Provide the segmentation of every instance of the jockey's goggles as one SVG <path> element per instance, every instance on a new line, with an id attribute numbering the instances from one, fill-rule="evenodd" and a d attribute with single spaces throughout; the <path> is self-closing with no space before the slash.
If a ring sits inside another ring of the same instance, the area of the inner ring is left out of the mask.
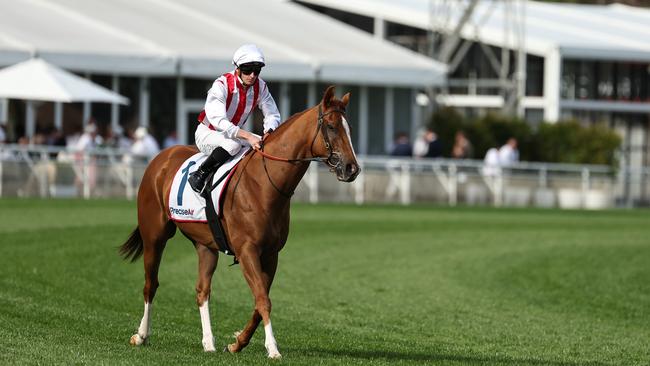
<path id="1" fill-rule="evenodd" d="M 251 73 L 255 73 L 256 75 L 260 75 L 261 70 L 264 65 L 260 63 L 245 63 L 247 64 L 240 65 L 239 68 L 242 74 L 246 75 L 250 75 Z"/>

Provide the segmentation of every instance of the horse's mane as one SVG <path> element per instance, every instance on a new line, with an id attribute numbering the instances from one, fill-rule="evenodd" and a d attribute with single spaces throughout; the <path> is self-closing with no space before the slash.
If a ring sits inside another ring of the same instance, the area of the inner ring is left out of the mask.
<path id="1" fill-rule="evenodd" d="M 265 143 L 272 142 L 277 136 L 282 134 L 284 130 L 285 130 L 290 127 L 294 121 L 298 119 L 312 109 L 313 107 L 300 112 L 298 112 L 292 115 L 284 122 L 272 133 L 265 139 Z"/>
<path id="2" fill-rule="evenodd" d="M 288 118 L 279 126 L 277 130 L 270 134 L 265 141 L 265 143 L 273 141 L 275 137 L 281 134 L 284 130 L 288 128 L 292 125 L 294 121 L 298 119 L 308 112 L 317 107 L 321 104 L 317 104 L 317 105 L 309 108 L 303 111 L 295 113 Z M 332 98 L 330 102 L 330 106 L 344 110 L 346 109 L 342 101 L 335 98 Z"/>

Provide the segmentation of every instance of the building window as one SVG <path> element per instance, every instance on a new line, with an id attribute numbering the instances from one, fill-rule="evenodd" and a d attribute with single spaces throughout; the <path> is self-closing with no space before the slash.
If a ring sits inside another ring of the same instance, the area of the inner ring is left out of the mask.
<path id="1" fill-rule="evenodd" d="M 385 148 L 385 103 L 385 88 L 373 87 L 368 87 L 368 154 L 373 155 L 383 155 L 386 153 Z"/>
<path id="2" fill-rule="evenodd" d="M 616 97 L 619 100 L 627 101 L 631 99 L 632 93 L 632 81 L 631 66 L 628 64 L 618 64 L 617 67 Z"/>
<path id="3" fill-rule="evenodd" d="M 544 111 L 543 109 L 531 108 L 527 108 L 529 109 L 525 109 L 525 119 L 530 125 L 534 126 L 538 126 L 544 119 Z"/>
<path id="4" fill-rule="evenodd" d="M 540 96 L 540 97 L 544 95 L 543 83 L 544 73 L 544 58 L 532 55 L 527 55 L 526 78 L 526 95 L 529 96 Z"/>
<path id="5" fill-rule="evenodd" d="M 576 79 L 577 85 L 576 93 L 577 93 L 576 97 L 579 99 L 595 99 L 595 91 L 596 87 L 595 78 L 595 63 L 590 61 L 579 61 L 578 71 Z"/>
<path id="6" fill-rule="evenodd" d="M 564 99 L 575 99 L 576 95 L 576 72 L 577 62 L 572 60 L 564 60 L 562 67 L 561 90 L 561 97 Z"/>
<path id="7" fill-rule="evenodd" d="M 597 66 L 597 73 L 598 77 L 597 86 L 597 99 L 604 100 L 610 100 L 614 98 L 615 74 L 614 72 L 615 68 L 613 63 L 609 62 L 598 62 L 596 68 Z"/>

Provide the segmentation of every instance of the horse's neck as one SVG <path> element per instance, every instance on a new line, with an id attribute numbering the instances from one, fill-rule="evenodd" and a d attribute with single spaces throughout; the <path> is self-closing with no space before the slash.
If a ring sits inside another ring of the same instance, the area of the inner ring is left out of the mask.
<path id="1" fill-rule="evenodd" d="M 311 108 L 286 122 L 273 134 L 273 139 L 265 144 L 264 151 L 272 155 L 289 159 L 293 159 L 308 158 L 312 157 L 311 145 L 314 136 L 318 134 L 315 108 Z M 268 172 L 272 179 L 274 184 L 285 192 L 293 192 L 306 172 L 309 166 L 309 162 L 299 163 L 273 162 L 269 166 L 269 159 L 266 162 Z M 263 179 L 268 179 L 265 172 Z"/>

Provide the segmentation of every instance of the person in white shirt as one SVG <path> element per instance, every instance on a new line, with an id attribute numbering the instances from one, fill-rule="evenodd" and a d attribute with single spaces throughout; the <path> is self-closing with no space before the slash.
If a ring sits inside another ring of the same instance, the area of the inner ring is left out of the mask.
<path id="1" fill-rule="evenodd" d="M 131 154 L 137 157 L 143 158 L 149 160 L 153 158 L 160 150 L 159 146 L 157 142 L 148 132 L 146 127 L 140 126 L 135 130 L 134 135 L 135 140 L 131 148 Z"/>
<path id="2" fill-rule="evenodd" d="M 89 122 L 84 128 L 83 132 L 79 138 L 73 142 L 72 150 L 76 152 L 85 152 L 90 151 L 94 149 L 101 144 L 103 140 L 101 136 L 97 132 L 97 127 L 93 122 Z"/>
<path id="3" fill-rule="evenodd" d="M 208 92 L 204 109 L 199 116 L 199 122 L 195 134 L 195 141 L 199 150 L 208 157 L 197 170 L 190 175 L 188 181 L 191 187 L 197 192 L 202 192 L 205 186 L 205 182 L 210 173 L 238 153 L 244 142 L 255 148 L 260 148 L 261 137 L 238 127 L 244 123 L 255 107 L 259 107 L 264 116 L 264 133 L 268 133 L 277 128 L 281 123 L 280 114 L 266 84 L 259 76 L 262 69 L 265 65 L 265 59 L 261 50 L 256 45 L 248 44 L 242 46 L 235 51 L 232 62 L 236 69 L 217 78 Z"/>
<path id="4" fill-rule="evenodd" d="M 484 165 L 482 170 L 483 176 L 495 176 L 500 173 L 499 150 L 494 147 L 488 150 L 484 158 Z"/>
<path id="5" fill-rule="evenodd" d="M 519 161 L 519 153 L 517 147 L 517 140 L 512 137 L 499 149 L 499 164 L 504 167 L 512 165 Z"/>

